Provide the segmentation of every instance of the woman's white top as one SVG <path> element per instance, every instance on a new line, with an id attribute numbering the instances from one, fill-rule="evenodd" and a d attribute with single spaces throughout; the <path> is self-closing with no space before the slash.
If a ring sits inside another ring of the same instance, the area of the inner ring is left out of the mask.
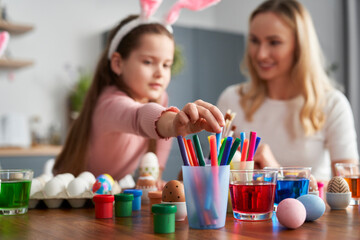
<path id="1" fill-rule="evenodd" d="M 325 180 L 331 178 L 331 166 L 330 161 L 350 159 L 358 159 L 357 139 L 354 124 L 353 114 L 349 103 L 345 96 L 338 90 L 333 90 L 328 93 L 326 97 L 326 105 L 324 109 L 326 120 L 324 127 L 312 136 L 306 136 L 300 121 L 300 112 L 304 102 L 302 95 L 289 100 L 275 100 L 267 98 L 257 111 L 254 113 L 252 122 L 246 121 L 243 110 L 240 105 L 240 97 L 238 91 L 240 84 L 227 87 L 219 97 L 217 105 L 224 114 L 229 109 L 237 114 L 232 124 L 236 126 L 234 137 L 239 137 L 241 132 L 245 132 L 248 139 L 250 131 L 257 131 L 257 136 L 261 137 L 261 143 L 265 143 L 269 145 L 276 159 L 281 166 L 301 166 L 312 167 L 312 174 L 318 179 Z"/>

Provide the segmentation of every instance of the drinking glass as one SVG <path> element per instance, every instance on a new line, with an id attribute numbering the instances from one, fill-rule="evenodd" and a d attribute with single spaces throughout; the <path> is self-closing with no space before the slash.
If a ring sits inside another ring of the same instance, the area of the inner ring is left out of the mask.
<path id="1" fill-rule="evenodd" d="M 229 186 L 234 218 L 238 220 L 253 221 L 258 221 L 270 219 L 273 213 L 275 191 L 277 176 L 277 170 L 230 170 L 230 182 Z"/>
<path id="2" fill-rule="evenodd" d="M 311 167 L 282 167 L 276 168 L 266 167 L 263 169 L 268 169 L 277 170 L 278 174 L 275 195 L 275 207 L 283 200 L 287 198 L 297 198 L 303 195 L 308 194 L 310 177 L 311 173 Z"/>
<path id="3" fill-rule="evenodd" d="M 0 183 L 1 181 L 0 190 L 0 215 L 10 215 L 23 214 L 28 211 L 28 207 L 31 184 L 32 179 L 33 175 L 33 171 L 29 169 L 9 169 L 7 170 L 0 170 Z"/>
<path id="4" fill-rule="evenodd" d="M 350 205 L 359 205 L 360 201 L 360 164 L 346 163 L 336 163 L 335 166 L 336 175 L 344 178 L 348 184 L 351 192 L 351 198 Z"/>

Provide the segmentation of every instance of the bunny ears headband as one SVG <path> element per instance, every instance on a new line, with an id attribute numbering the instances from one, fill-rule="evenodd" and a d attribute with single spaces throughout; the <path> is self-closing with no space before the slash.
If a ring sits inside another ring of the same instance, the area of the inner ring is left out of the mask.
<path id="1" fill-rule="evenodd" d="M 163 0 L 140 0 L 141 10 L 140 17 L 131 21 L 118 30 L 118 31 L 112 40 L 109 48 L 108 57 L 109 61 L 112 55 L 123 38 L 125 36 L 133 29 L 140 25 L 147 24 L 155 24 L 153 23 L 161 24 L 168 29 L 168 31 L 172 33 L 171 23 L 172 24 L 177 21 L 179 16 L 181 8 L 186 8 L 195 11 L 199 11 L 204 9 L 212 5 L 217 4 L 221 0 L 178 0 L 172 7 L 163 22 L 149 18 L 156 12 L 162 1 Z"/>

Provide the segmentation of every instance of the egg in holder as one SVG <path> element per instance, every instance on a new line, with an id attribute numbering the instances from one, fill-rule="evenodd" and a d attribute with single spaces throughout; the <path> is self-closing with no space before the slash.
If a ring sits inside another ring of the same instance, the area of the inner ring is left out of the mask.
<path id="1" fill-rule="evenodd" d="M 337 210 L 338 209 L 344 209 L 348 207 L 350 203 L 351 199 L 351 194 L 348 183 L 343 178 L 339 176 L 335 176 L 329 181 L 326 194 L 326 200 L 331 209 Z"/>
<path id="2" fill-rule="evenodd" d="M 179 181 L 175 180 L 171 180 L 165 185 L 163 190 L 162 193 L 162 199 L 161 204 L 167 204 L 174 205 L 178 208 L 177 209 L 175 216 L 175 221 L 182 221 L 186 219 L 187 213 L 185 199 L 184 185 Z"/>

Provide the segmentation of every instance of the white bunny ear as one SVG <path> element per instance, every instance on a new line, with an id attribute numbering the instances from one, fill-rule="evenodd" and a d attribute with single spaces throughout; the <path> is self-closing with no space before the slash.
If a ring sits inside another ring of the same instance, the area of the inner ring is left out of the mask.
<path id="1" fill-rule="evenodd" d="M 140 0 L 141 8 L 141 16 L 142 18 L 147 20 L 148 19 L 153 15 L 160 5 L 162 1 L 163 0 Z"/>
<path id="2" fill-rule="evenodd" d="M 169 12 L 165 20 L 166 24 L 172 24 L 178 19 L 180 12 L 181 8 L 186 8 L 195 11 L 199 11 L 216 4 L 222 0 L 179 0 L 179 1 L 175 3 Z"/>
<path id="3" fill-rule="evenodd" d="M 0 33 L 0 57 L 2 56 L 7 47 L 10 37 L 9 33 L 6 31 L 4 31 Z"/>
<path id="4" fill-rule="evenodd" d="M 127 23 L 122 27 L 120 28 L 111 41 L 109 48 L 108 55 L 108 59 L 110 60 L 112 55 L 116 50 L 117 47 L 123 38 L 125 36 L 131 31 L 138 26 L 144 24 L 150 24 L 152 23 L 161 24 L 168 29 L 168 31 L 172 33 L 172 29 L 171 26 L 166 26 L 168 25 L 163 24 L 163 22 L 153 19 L 151 19 L 151 17 L 156 11 L 162 2 L 162 0 L 140 0 L 141 13 L 139 18 L 137 18 Z"/>

